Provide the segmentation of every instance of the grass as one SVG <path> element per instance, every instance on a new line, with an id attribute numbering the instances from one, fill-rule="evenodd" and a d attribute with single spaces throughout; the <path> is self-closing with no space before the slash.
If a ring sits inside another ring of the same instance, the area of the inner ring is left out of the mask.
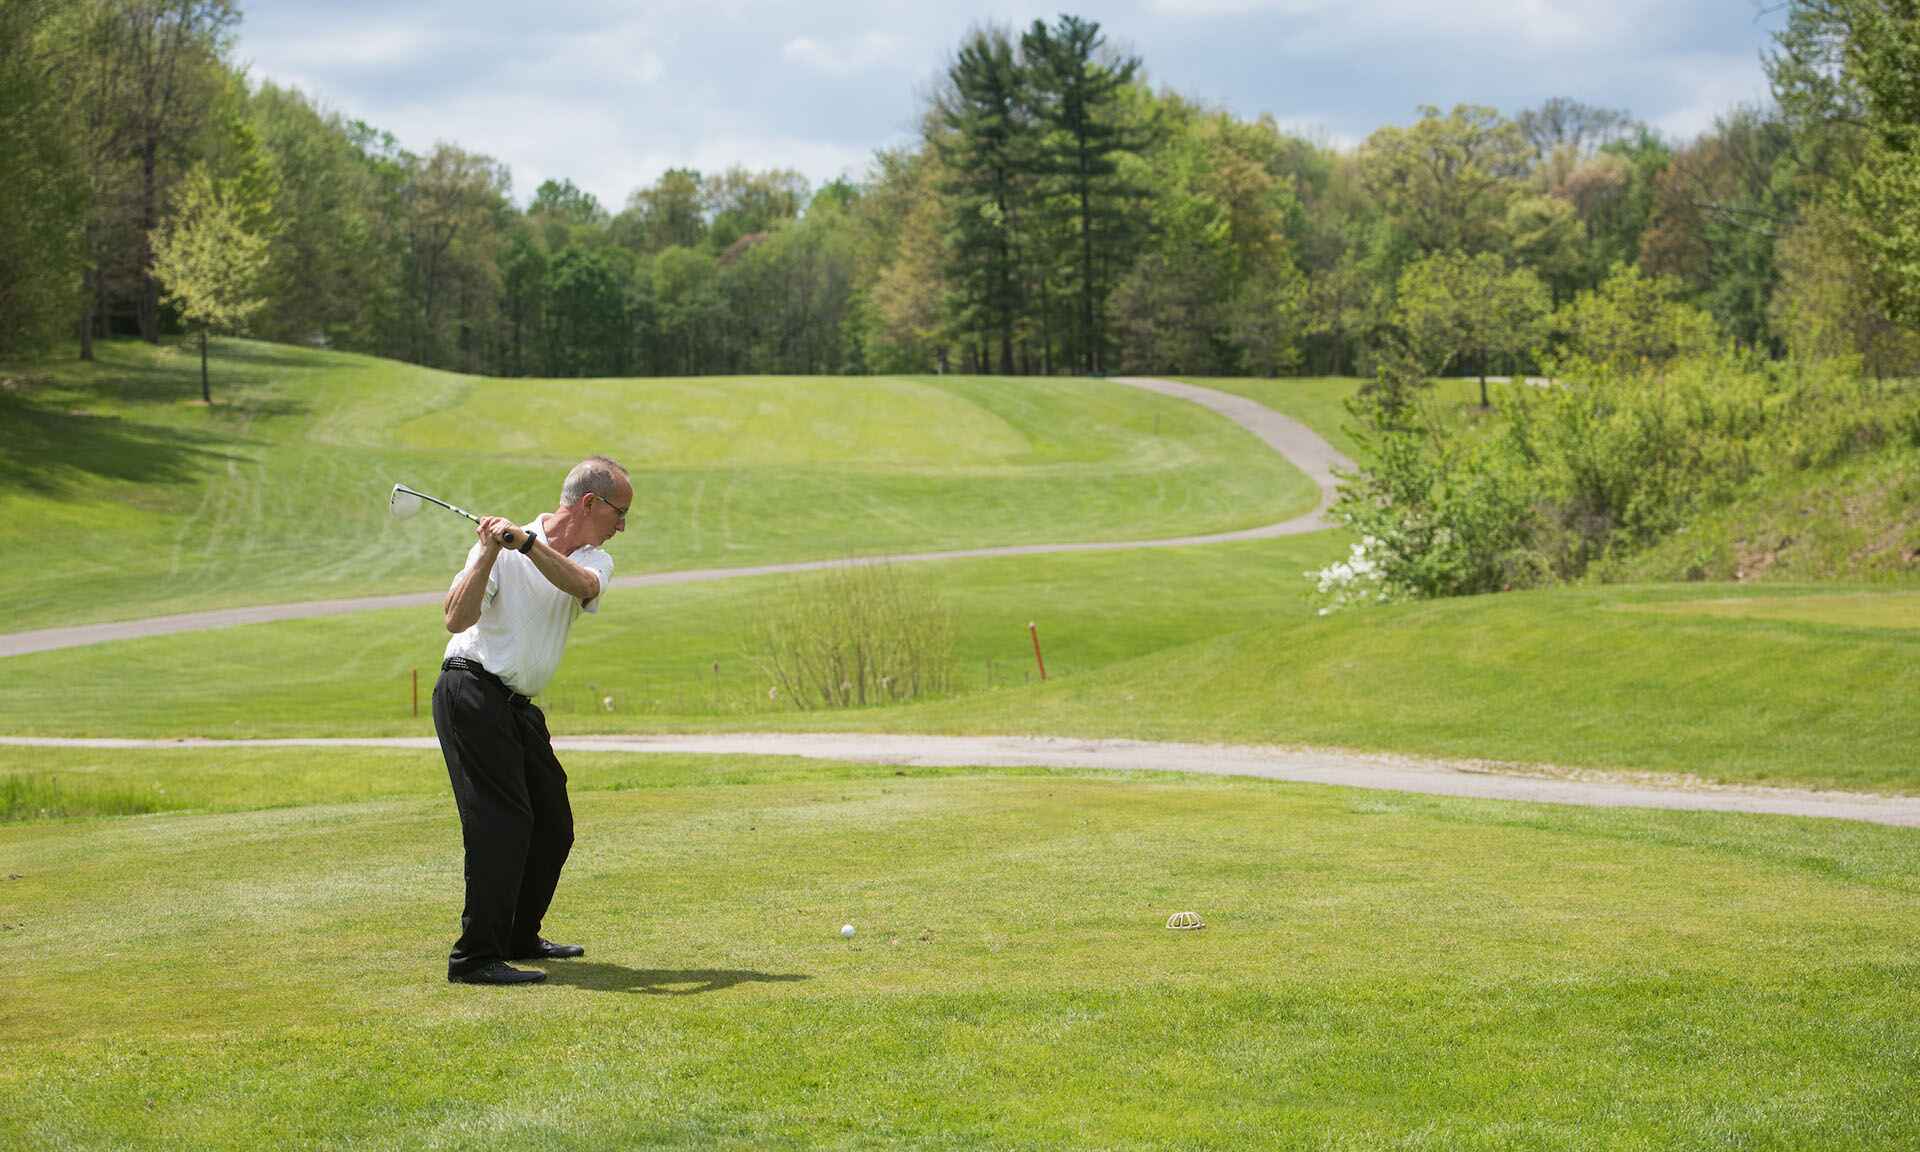
<path id="1" fill-rule="evenodd" d="M 0 750 L 0 1148 L 718 1148 L 1907 1149 L 1920 1139 L 1920 879 L 1913 830 L 1771 817 L 1573 809 L 1175 775 L 874 767 L 769 758 L 569 755 L 578 840 L 547 933 L 590 947 L 537 990 L 452 988 L 441 979 L 459 908 L 459 832 L 437 753 L 364 749 Z M 263 345 L 226 344 L 211 411 L 186 401 L 192 364 L 133 346 L 0 401 L 0 506 L 40 526 L 0 578 L 32 623 L 445 582 L 461 533 L 382 523 L 378 498 L 401 477 L 481 502 L 545 499 L 555 469 L 617 427 L 658 516 L 613 545 L 623 571 L 897 547 L 1176 532 L 1277 518 L 1312 500 L 1297 477 L 1214 417 L 1108 386 L 963 380 L 494 383 Z M 955 689 L 941 700 L 823 715 L 777 711 L 745 656 L 754 625 L 811 576 L 619 591 L 581 625 L 544 705 L 562 732 L 789 728 L 1035 733 L 1294 743 L 1698 774 L 1716 779 L 1920 792 L 1920 637 L 1911 590 L 1845 585 L 1588 587 L 1316 615 L 1302 574 L 1344 551 L 1336 533 L 1204 548 L 936 563 L 921 568 L 955 621 Z M 0 699 L 9 733 L 234 736 L 428 733 L 407 707 L 410 671 L 430 683 L 445 637 L 431 608 L 193 633 L 8 659 Z M 1224 383 L 1339 438 L 1341 381 Z M 1027 623 L 1038 622 L 1052 680 L 1033 678 Z M 1181 909 L 1208 918 L 1197 934 L 1161 927 Z"/>
<path id="2" fill-rule="evenodd" d="M 1247 432 L 1194 405 L 1100 381 L 962 377 L 537 381 L 469 378 L 366 357 L 233 340 L 215 342 L 213 406 L 198 402 L 197 360 L 187 349 L 106 342 L 93 366 L 63 361 L 15 373 L 0 395 L 0 513 L 37 528 L 16 544 L 0 579 L 13 630 L 241 604 L 443 587 L 467 528 L 452 517 L 392 524 L 383 510 L 387 489 L 403 480 L 466 507 L 529 516 L 552 507 L 563 472 L 586 452 L 607 451 L 635 469 L 637 500 L 619 553 L 625 573 L 1006 544 L 1151 538 L 1272 523 L 1309 509 L 1317 496 L 1310 482 Z"/>
<path id="3" fill-rule="evenodd" d="M 0 1146 L 198 1148 L 665 1147 L 1904 1148 L 1920 1137 L 1910 1100 L 1920 1071 L 1920 897 L 1909 831 L 1788 819 L 1572 810 L 1226 780 L 1068 773 L 928 771 L 717 758 L 571 757 L 578 840 L 549 928 L 590 947 L 585 961 L 549 964 L 549 986 L 511 991 L 449 987 L 440 978 L 459 893 L 458 832 L 434 754 L 186 751 L 120 755 L 102 762 L 120 782 L 162 782 L 194 812 L 0 826 Z M 1166 932 L 1166 915 L 1191 908 L 1209 920 L 1202 933 Z M 64 776 L 98 757 L 63 751 L 42 762 Z"/>
<path id="4" fill-rule="evenodd" d="M 766 699 L 768 683 L 747 660 L 754 620 L 783 597 L 790 578 L 623 591 L 577 629 L 565 663 L 540 703 L 567 733 L 709 729 L 819 729 L 1032 734 L 1294 744 L 1694 775 L 1712 780 L 1920 793 L 1920 713 L 1920 633 L 1911 627 L 1912 595 L 1889 589 L 1771 586 L 1741 592 L 1741 611 L 1729 612 L 1724 587 L 1588 587 L 1383 607 L 1316 616 L 1302 573 L 1339 548 L 1327 536 L 1137 554 L 1073 555 L 939 563 L 926 571 L 953 616 L 958 655 L 952 695 L 922 704 L 802 715 Z M 15 734 L 164 736 L 427 735 L 430 722 L 409 717 L 410 668 L 430 687 L 444 639 L 429 608 L 162 637 L 11 659 L 0 702 Z M 1026 629 L 1038 622 L 1051 680 L 1038 683 Z"/>

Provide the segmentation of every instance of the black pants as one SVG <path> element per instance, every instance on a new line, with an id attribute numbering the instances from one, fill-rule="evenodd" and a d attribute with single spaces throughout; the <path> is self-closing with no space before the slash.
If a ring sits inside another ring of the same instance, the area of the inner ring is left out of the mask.
<path id="1" fill-rule="evenodd" d="M 499 679 L 483 671 L 444 666 L 433 691 L 432 710 L 462 825 L 465 862 L 465 897 L 461 935 L 449 957 L 449 973 L 459 975 L 533 950 L 573 840 L 573 824 L 564 771 L 554 755 L 543 712 L 525 697 L 513 694 Z"/>

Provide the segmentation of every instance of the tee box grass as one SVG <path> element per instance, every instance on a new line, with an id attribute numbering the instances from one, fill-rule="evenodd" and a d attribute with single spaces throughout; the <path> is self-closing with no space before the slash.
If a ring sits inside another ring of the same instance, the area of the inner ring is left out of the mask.
<path id="1" fill-rule="evenodd" d="M 187 750 L 121 754 L 122 765 L 178 787 L 191 808 L 159 815 L 1 826 L 0 1146 L 85 1148 L 1057 1148 L 1909 1148 L 1920 1135 L 1910 1100 L 1920 1078 L 1920 903 L 1910 830 L 1777 818 L 1553 808 L 1220 779 L 816 764 L 758 758 L 572 756 L 577 843 L 546 931 L 589 948 L 532 990 L 448 986 L 441 975 L 459 904 L 459 835 L 435 753 Z M 1168 932 L 1166 917 L 1199 911 L 1204 931 Z M 78 771 L 97 752 L 61 751 L 49 763 Z"/>

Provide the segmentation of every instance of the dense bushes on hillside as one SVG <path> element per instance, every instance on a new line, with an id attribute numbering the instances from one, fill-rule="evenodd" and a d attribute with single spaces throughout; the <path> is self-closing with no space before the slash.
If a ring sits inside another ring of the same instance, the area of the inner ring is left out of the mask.
<path id="1" fill-rule="evenodd" d="M 1555 380 L 1545 387 L 1513 386 L 1498 392 L 1494 419 L 1467 428 L 1423 398 L 1419 379 L 1385 370 L 1380 386 L 1363 391 L 1354 406 L 1365 432 L 1366 466 L 1344 483 L 1335 513 L 1361 535 L 1366 549 L 1361 570 L 1387 597 L 1461 595 L 1530 586 L 1616 571 L 1701 515 L 1751 492 L 1886 449 L 1920 449 L 1920 381 L 1882 382 L 1864 378 L 1853 360 L 1771 362 L 1729 346 L 1657 363 L 1632 364 L 1574 356 L 1554 365 Z M 1322 579 L 1323 591 L 1337 593 L 1353 583 L 1347 571 Z"/>

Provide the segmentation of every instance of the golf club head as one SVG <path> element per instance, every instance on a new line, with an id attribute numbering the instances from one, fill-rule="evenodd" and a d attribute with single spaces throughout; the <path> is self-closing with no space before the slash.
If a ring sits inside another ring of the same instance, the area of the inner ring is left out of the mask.
<path id="1" fill-rule="evenodd" d="M 405 486 L 397 483 L 392 490 L 389 501 L 389 510 L 392 517 L 396 519 L 410 518 L 419 511 L 423 504 L 421 496 Z"/>

